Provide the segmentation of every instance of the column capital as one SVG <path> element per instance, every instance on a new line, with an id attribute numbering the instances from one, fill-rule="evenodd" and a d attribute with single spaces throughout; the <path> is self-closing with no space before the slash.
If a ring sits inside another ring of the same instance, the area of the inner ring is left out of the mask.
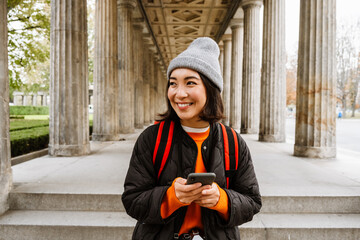
<path id="1" fill-rule="evenodd" d="M 244 19 L 242 18 L 234 18 L 233 20 L 232 18 L 229 24 L 229 25 L 231 29 L 235 29 L 240 28 L 244 26 Z"/>
<path id="2" fill-rule="evenodd" d="M 149 49 L 153 55 L 157 53 L 157 49 L 156 46 L 152 45 L 148 47 L 150 48 Z"/>
<path id="3" fill-rule="evenodd" d="M 222 40 L 225 44 L 226 41 L 231 41 L 232 39 L 232 35 L 230 34 L 225 34 L 222 36 Z"/>
<path id="4" fill-rule="evenodd" d="M 117 0 L 117 4 L 120 8 L 121 7 L 131 8 L 132 10 L 135 9 L 136 5 L 136 0 Z"/>
<path id="5" fill-rule="evenodd" d="M 218 45 L 221 51 L 222 50 L 224 49 L 224 44 L 223 40 L 220 40 L 218 44 Z"/>
<path id="6" fill-rule="evenodd" d="M 133 19 L 132 24 L 133 24 L 133 28 L 136 30 L 141 30 L 141 31 L 143 30 L 145 26 L 144 27 L 144 23 L 143 19 Z"/>
<path id="7" fill-rule="evenodd" d="M 261 7 L 263 4 L 263 0 L 242 0 L 241 4 L 239 5 L 243 8 L 246 8 L 251 6 L 256 7 Z"/>

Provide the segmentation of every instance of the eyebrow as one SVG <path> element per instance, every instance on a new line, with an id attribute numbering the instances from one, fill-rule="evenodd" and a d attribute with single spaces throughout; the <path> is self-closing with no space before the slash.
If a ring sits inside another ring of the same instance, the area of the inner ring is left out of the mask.
<path id="1" fill-rule="evenodd" d="M 183 79 L 186 80 L 187 80 L 195 78 L 195 79 L 200 80 L 198 77 L 194 76 L 188 76 Z M 177 78 L 175 77 L 169 77 L 169 81 L 170 79 L 177 80 Z"/>

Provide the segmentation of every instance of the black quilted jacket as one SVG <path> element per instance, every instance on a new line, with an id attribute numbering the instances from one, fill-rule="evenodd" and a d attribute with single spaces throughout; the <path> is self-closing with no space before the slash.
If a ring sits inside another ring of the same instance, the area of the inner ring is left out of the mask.
<path id="1" fill-rule="evenodd" d="M 122 198 L 127 213 L 138 221 L 133 234 L 133 239 L 157 239 L 164 240 L 173 239 L 174 233 L 182 221 L 184 214 L 180 214 L 181 211 L 186 211 L 186 207 L 181 208 L 166 219 L 161 218 L 160 208 L 163 197 L 173 180 L 177 177 L 187 178 L 188 174 L 194 171 L 197 154 L 197 148 L 196 144 L 177 122 L 175 124 L 174 135 L 171 152 L 159 180 L 153 166 L 152 159 L 159 124 L 148 127 L 139 137 L 134 147 L 125 183 L 125 189 Z M 202 208 L 202 218 L 205 234 L 205 239 L 210 240 L 240 239 L 239 232 L 237 226 L 252 220 L 254 214 L 258 213 L 261 207 L 261 197 L 249 150 L 244 140 L 239 136 L 239 163 L 237 172 L 231 179 L 230 187 L 226 190 L 226 181 L 224 168 L 222 134 L 220 124 L 216 123 L 211 125 L 209 137 L 204 142 L 202 148 L 202 156 L 207 171 L 216 173 L 216 183 L 225 190 L 228 196 L 230 216 L 227 222 L 223 220 L 217 212 L 206 208 Z M 180 157 L 182 160 L 181 164 L 177 163 Z M 183 149 L 181 155 L 179 153 L 179 149 Z M 177 171 L 179 166 L 182 171 Z M 183 145 L 179 148 L 179 144 Z"/>

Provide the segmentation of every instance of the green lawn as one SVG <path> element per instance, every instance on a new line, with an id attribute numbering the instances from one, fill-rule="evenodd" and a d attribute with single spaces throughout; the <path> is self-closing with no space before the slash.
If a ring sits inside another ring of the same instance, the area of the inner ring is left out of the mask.
<path id="1" fill-rule="evenodd" d="M 10 121 L 10 132 L 17 131 L 21 130 L 34 128 L 38 127 L 42 127 L 49 126 L 49 121 L 47 120 L 29 120 L 17 119 L 13 119 L 11 120 Z"/>
<path id="2" fill-rule="evenodd" d="M 39 136 L 48 135 L 49 133 L 49 127 L 47 126 L 43 127 L 36 127 L 28 129 L 18 130 L 20 131 L 14 131 L 10 132 L 10 137 L 11 141 L 21 139 L 25 137 L 25 136 L 28 137 L 35 138 Z"/>
<path id="3" fill-rule="evenodd" d="M 49 120 L 49 115 L 25 115 L 24 118 L 26 120 Z"/>

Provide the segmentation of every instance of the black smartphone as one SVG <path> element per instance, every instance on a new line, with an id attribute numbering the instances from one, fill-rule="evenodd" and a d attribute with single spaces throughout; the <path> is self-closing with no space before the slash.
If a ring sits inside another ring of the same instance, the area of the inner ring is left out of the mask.
<path id="1" fill-rule="evenodd" d="M 201 185 L 212 185 L 216 177 L 216 174 L 214 173 L 190 173 L 188 176 L 187 181 L 187 185 L 199 182 L 203 184 Z"/>

